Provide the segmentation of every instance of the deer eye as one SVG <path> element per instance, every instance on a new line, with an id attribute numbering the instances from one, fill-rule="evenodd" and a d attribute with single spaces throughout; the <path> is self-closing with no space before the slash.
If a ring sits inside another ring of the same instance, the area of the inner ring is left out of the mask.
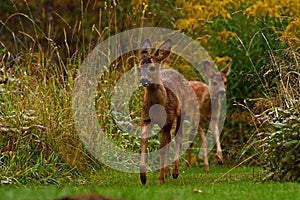
<path id="1" fill-rule="evenodd" d="M 156 68 L 153 66 L 152 66 L 148 69 L 152 72 L 154 72 Z"/>
<path id="2" fill-rule="evenodd" d="M 217 82 L 213 82 L 213 86 L 217 86 L 219 84 Z"/>

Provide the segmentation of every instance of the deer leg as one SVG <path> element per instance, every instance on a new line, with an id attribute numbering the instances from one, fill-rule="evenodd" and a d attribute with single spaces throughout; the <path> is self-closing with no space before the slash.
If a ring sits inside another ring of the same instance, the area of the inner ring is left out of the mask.
<path id="1" fill-rule="evenodd" d="M 168 134 L 167 141 L 165 147 L 164 147 L 166 151 L 165 150 L 164 163 L 164 177 L 167 178 L 170 176 L 170 169 L 169 164 L 170 154 L 169 156 L 170 152 L 170 146 L 171 138 L 171 134 Z"/>
<path id="2" fill-rule="evenodd" d="M 178 178 L 179 174 L 179 165 L 180 151 L 182 143 L 182 125 L 183 127 L 182 118 L 178 116 L 177 121 L 175 133 L 175 139 L 176 145 L 174 161 L 173 166 L 173 171 L 172 175 L 174 179 Z"/>
<path id="3" fill-rule="evenodd" d="M 169 151 L 168 153 L 169 148 L 169 144 L 171 140 L 171 136 L 170 131 L 172 126 L 169 127 L 168 125 L 164 127 L 162 131 L 162 141 L 160 147 L 160 167 L 159 180 L 159 184 L 163 183 L 165 178 L 167 174 L 170 174 L 169 165 L 168 167 L 169 160 L 168 162 L 169 156 Z"/>
<path id="4" fill-rule="evenodd" d="M 218 160 L 218 164 L 223 164 L 223 159 L 221 146 L 220 141 L 220 136 L 218 124 L 219 120 L 217 119 L 212 119 L 212 123 L 211 128 L 213 134 L 216 141 L 217 151 L 216 155 Z"/>
<path id="5" fill-rule="evenodd" d="M 191 165 L 191 155 L 192 153 L 193 141 L 195 137 L 195 131 L 192 131 L 189 135 L 189 146 L 187 150 L 187 157 L 188 165 Z"/>
<path id="6" fill-rule="evenodd" d="M 218 160 L 218 164 L 222 165 L 223 163 L 223 158 L 221 146 L 220 142 L 219 131 L 216 131 L 217 135 L 214 137 L 216 137 L 217 151 L 217 155 L 216 153 Z M 219 130 L 218 128 L 217 130 Z"/>
<path id="7" fill-rule="evenodd" d="M 203 158 L 204 160 L 204 170 L 207 174 L 210 171 L 209 168 L 208 156 L 207 149 L 207 141 L 205 133 L 202 128 L 199 128 L 199 132 L 201 137 L 202 143 Z"/>
<path id="8" fill-rule="evenodd" d="M 192 165 L 192 158 L 191 153 L 192 155 L 192 149 L 194 142 L 193 142 L 197 133 L 198 132 L 194 129 L 193 128 L 189 135 L 189 146 L 187 150 L 187 157 L 188 165 Z M 200 128 L 200 125 L 199 126 Z"/>
<path id="9" fill-rule="evenodd" d="M 148 139 L 152 126 L 149 124 L 142 127 L 141 147 L 141 152 L 140 169 L 140 178 L 143 185 L 146 184 L 146 148 L 148 140 Z"/>

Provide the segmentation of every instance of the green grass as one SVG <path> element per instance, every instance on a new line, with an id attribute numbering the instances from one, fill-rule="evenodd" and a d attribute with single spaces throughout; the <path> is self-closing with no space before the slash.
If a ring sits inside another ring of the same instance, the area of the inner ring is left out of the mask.
<path id="1" fill-rule="evenodd" d="M 110 169 L 104 169 L 86 179 L 78 180 L 74 183 L 57 187 L 58 186 L 26 186 L 22 187 L 6 186 L 1 186 L 0 191 L 1 195 L 1 199 L 38 200 L 46 200 L 54 199 L 65 196 L 72 196 L 77 194 L 96 193 L 106 196 L 137 200 L 142 199 L 176 200 L 203 199 L 220 199 L 224 200 L 229 199 L 261 199 L 265 200 L 270 199 L 297 199 L 300 195 L 300 184 L 296 183 L 260 182 L 264 172 L 259 168 L 245 167 L 236 168 L 232 170 L 226 167 L 212 167 L 211 173 L 205 174 L 202 168 L 183 168 L 178 179 L 175 180 L 171 178 L 167 179 L 164 185 L 157 185 L 158 172 L 148 173 L 148 183 L 144 186 L 140 183 L 138 174 L 121 173 Z M 199 189 L 203 191 L 202 193 L 195 193 L 193 189 Z"/>

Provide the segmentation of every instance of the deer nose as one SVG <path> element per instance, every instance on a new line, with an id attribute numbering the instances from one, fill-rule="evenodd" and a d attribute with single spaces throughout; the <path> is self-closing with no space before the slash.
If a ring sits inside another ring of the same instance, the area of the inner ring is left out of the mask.
<path id="1" fill-rule="evenodd" d="M 224 90 L 220 90 L 219 93 L 220 96 L 225 96 L 226 95 L 226 91 Z"/>
<path id="2" fill-rule="evenodd" d="M 140 84 L 143 86 L 145 86 L 149 85 L 149 80 L 145 78 L 141 78 L 140 80 Z"/>

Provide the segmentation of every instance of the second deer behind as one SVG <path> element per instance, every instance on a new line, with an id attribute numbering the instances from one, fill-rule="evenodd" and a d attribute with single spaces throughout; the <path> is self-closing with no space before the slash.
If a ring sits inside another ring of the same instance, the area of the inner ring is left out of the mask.
<path id="1" fill-rule="evenodd" d="M 217 153 L 216 153 L 219 164 L 223 164 L 223 158 L 221 146 L 220 141 L 220 132 L 219 127 L 221 107 L 221 98 L 225 96 L 226 92 L 226 78 L 230 71 L 231 63 L 230 63 L 224 68 L 219 72 L 215 71 L 214 69 L 208 61 L 203 61 L 203 70 L 204 74 L 208 77 L 209 81 L 208 85 L 202 82 L 198 81 L 189 81 L 190 86 L 192 87 L 198 99 L 199 106 L 200 112 L 200 119 L 198 129 L 202 142 L 202 146 L 204 161 L 204 168 L 206 172 L 209 172 L 209 168 L 207 146 L 207 141 L 205 133 L 205 125 L 208 124 L 214 137 L 216 143 L 217 149 Z M 191 164 L 191 149 L 188 149 L 188 160 Z M 193 131 L 190 136 L 194 139 Z M 193 143 L 192 141 L 191 146 L 192 148 Z"/>

